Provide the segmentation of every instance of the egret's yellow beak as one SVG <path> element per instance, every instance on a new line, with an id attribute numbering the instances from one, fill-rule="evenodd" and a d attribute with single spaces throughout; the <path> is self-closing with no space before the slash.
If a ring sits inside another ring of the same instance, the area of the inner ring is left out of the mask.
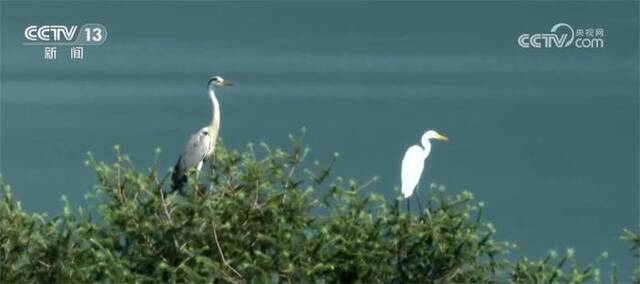
<path id="1" fill-rule="evenodd" d="M 224 80 L 222 83 L 222 85 L 227 86 L 231 86 L 236 85 L 236 83 L 232 81 Z"/>
<path id="2" fill-rule="evenodd" d="M 448 138 L 445 136 L 438 134 L 437 135 L 435 138 L 436 140 L 445 141 L 445 142 L 448 141 Z"/>

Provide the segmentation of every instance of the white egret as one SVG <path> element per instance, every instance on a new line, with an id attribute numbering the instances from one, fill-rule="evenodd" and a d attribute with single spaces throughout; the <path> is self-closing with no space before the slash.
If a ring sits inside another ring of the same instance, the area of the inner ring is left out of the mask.
<path id="1" fill-rule="evenodd" d="M 199 173 L 205 160 L 211 158 L 214 152 L 219 131 L 220 123 L 220 108 L 219 103 L 216 97 L 215 90 L 216 86 L 229 86 L 235 84 L 218 76 L 214 76 L 209 79 L 208 84 L 208 91 L 212 106 L 212 120 L 210 125 L 204 127 L 190 137 L 185 146 L 183 152 L 179 157 L 172 174 L 172 190 L 180 190 L 187 179 L 187 171 L 195 169 L 196 173 Z"/>
<path id="2" fill-rule="evenodd" d="M 443 141 L 448 141 L 448 138 L 440 134 L 433 130 L 429 130 L 422 135 L 421 141 L 422 147 L 418 145 L 414 145 L 408 148 L 402 161 L 401 176 L 401 191 L 405 199 L 407 199 L 412 195 L 414 190 L 418 184 L 424 168 L 424 164 L 431 150 L 431 146 L 430 139 L 433 139 Z M 407 207 L 407 211 L 411 210 L 408 199 Z M 418 203 L 421 208 L 421 206 L 418 197 Z"/>

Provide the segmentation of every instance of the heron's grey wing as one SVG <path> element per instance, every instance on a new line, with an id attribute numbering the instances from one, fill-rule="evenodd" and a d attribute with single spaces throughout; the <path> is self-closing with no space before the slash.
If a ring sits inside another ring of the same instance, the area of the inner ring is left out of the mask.
<path id="1" fill-rule="evenodd" d="M 192 135 L 186 144 L 183 152 L 181 156 L 180 167 L 182 171 L 196 166 L 205 159 L 211 145 L 211 138 L 207 130 L 202 130 L 197 133 Z"/>

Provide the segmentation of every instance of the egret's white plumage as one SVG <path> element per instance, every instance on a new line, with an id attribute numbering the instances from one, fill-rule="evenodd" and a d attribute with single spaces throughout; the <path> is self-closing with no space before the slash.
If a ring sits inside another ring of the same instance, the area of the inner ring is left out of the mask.
<path id="1" fill-rule="evenodd" d="M 187 178 L 186 172 L 194 168 L 198 173 L 201 169 L 205 160 L 211 157 L 214 153 L 220 125 L 220 107 L 215 92 L 215 87 L 232 85 L 233 83 L 224 79 L 219 76 L 215 76 L 209 79 L 208 86 L 209 95 L 212 105 L 212 120 L 210 125 L 203 128 L 191 136 L 185 145 L 183 152 L 178 159 L 173 171 L 172 180 L 172 188 L 175 190 L 181 188 Z"/>
<path id="2" fill-rule="evenodd" d="M 430 130 L 423 134 L 421 141 L 422 147 L 418 145 L 414 145 L 408 148 L 402 161 L 401 174 L 401 191 L 405 199 L 406 198 L 410 197 L 418 184 L 424 168 L 424 164 L 431 151 L 431 146 L 430 139 L 434 139 L 444 141 L 448 141 L 447 137 L 439 134 L 436 131 Z"/>
<path id="3" fill-rule="evenodd" d="M 417 145 L 412 145 L 406 152 L 402 162 L 402 174 L 401 178 L 402 182 L 402 186 L 401 191 L 404 197 L 407 198 L 411 196 L 414 190 L 420 179 L 424 166 L 424 161 L 426 156 L 424 153 L 423 148 Z"/>

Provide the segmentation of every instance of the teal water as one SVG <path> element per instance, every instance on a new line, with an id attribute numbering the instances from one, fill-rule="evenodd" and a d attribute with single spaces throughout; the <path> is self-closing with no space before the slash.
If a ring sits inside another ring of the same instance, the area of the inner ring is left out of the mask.
<path id="1" fill-rule="evenodd" d="M 377 175 L 381 179 L 373 188 L 391 197 L 399 182 L 400 161 L 407 147 L 418 142 L 423 131 L 434 128 L 450 137 L 450 143 L 434 145 L 422 183 L 445 183 L 454 193 L 467 188 L 487 204 L 486 218 L 496 225 L 499 239 L 516 241 L 522 248 L 522 254 L 539 257 L 551 249 L 575 248 L 583 264 L 607 250 L 610 260 L 619 264 L 624 278 L 635 265 L 626 244 L 618 240 L 622 227 L 637 228 L 639 195 L 638 2 L 310 2 L 299 4 L 292 2 L 133 2 L 70 2 L 1 2 L 0 171 L 28 210 L 56 213 L 61 209 L 60 195 L 66 194 L 75 205 L 86 204 L 82 196 L 92 189 L 93 176 L 83 163 L 86 151 L 92 150 L 100 160 L 112 160 L 112 147 L 118 143 L 142 169 L 150 163 L 156 145 L 163 149 L 160 163 L 167 168 L 174 162 L 188 135 L 209 122 L 210 112 L 205 86 L 209 75 L 219 74 L 241 85 L 218 91 L 222 106 L 222 137 L 228 146 L 241 149 L 249 142 L 265 141 L 272 145 L 287 146 L 287 135 L 306 125 L 312 160 L 327 161 L 334 151 L 342 153 L 335 174 L 364 180 Z M 42 47 L 22 46 L 24 27 L 33 24 L 80 24 L 88 22 L 103 23 L 110 35 L 103 46 L 85 48 L 85 60 L 72 62 L 61 48 L 56 61 L 42 60 Z M 528 50 L 517 47 L 516 37 L 523 32 L 547 32 L 553 24 L 563 21 L 575 26 L 605 28 L 605 49 L 568 49 Z"/>

